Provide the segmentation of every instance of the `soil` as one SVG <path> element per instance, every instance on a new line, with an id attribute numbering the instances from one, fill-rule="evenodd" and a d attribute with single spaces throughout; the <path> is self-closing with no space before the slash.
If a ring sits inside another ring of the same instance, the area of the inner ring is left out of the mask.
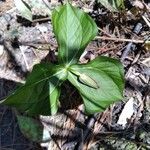
<path id="1" fill-rule="evenodd" d="M 8 149 L 19 150 L 31 150 L 44 149 L 55 150 L 60 149 L 64 150 L 68 149 L 73 150 L 73 149 L 94 150 L 146 150 L 150 149 L 150 72 L 150 48 L 145 49 L 143 44 L 137 41 L 146 40 L 150 34 L 150 27 L 148 23 L 144 21 L 143 16 L 144 16 L 150 24 L 150 2 L 145 0 L 143 4 L 139 1 L 129 1 L 130 5 L 127 3 L 127 9 L 131 9 L 131 7 L 139 5 L 144 5 L 144 8 L 140 8 L 140 14 L 136 16 L 130 13 L 112 13 L 95 0 L 91 1 L 73 1 L 73 3 L 84 10 L 91 15 L 96 22 L 99 28 L 99 34 L 88 46 L 84 54 L 80 60 L 81 63 L 85 63 L 100 55 L 108 56 L 114 58 L 120 59 L 125 69 L 125 77 L 126 83 L 123 100 L 112 105 L 102 113 L 98 113 L 91 116 L 88 116 L 83 113 L 83 106 L 81 103 L 81 99 L 74 88 L 70 84 L 65 83 L 62 89 L 62 97 L 61 95 L 62 106 L 58 114 L 54 116 L 39 116 L 40 121 L 43 125 L 46 136 L 50 138 L 45 143 L 37 142 L 33 142 L 22 134 L 18 125 L 14 109 L 0 105 L 0 150 Z M 12 0 L 0 1 L 0 85 L 0 99 L 2 100 L 12 93 L 17 87 L 19 83 L 24 83 L 27 76 L 35 64 L 44 61 L 56 62 L 57 44 L 52 29 L 50 18 L 42 20 L 47 17 L 46 11 L 43 16 L 43 9 L 37 10 L 39 9 L 33 7 L 33 12 L 37 21 L 32 23 L 21 17 L 16 9 Z M 61 4 L 60 2 L 53 0 L 55 1 L 46 1 L 50 8 L 52 9 L 56 6 Z M 121 125 L 118 123 L 122 113 L 127 123 L 125 125 Z M 132 113 L 129 118 L 125 117 L 130 110 Z M 131 103 L 125 111 L 125 107 L 130 102 Z M 19 43 L 21 48 L 15 46 Z M 132 41 L 134 38 L 135 42 Z M 65 100 L 65 105 L 63 100 Z"/>

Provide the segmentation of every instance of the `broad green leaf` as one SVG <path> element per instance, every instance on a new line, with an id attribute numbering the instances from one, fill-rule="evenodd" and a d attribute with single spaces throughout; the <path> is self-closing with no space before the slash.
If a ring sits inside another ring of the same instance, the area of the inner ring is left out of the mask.
<path id="1" fill-rule="evenodd" d="M 52 19 L 53 29 L 59 46 L 58 53 L 59 61 L 60 63 L 69 64 L 77 63 L 79 59 L 85 48 L 89 43 L 96 35 L 98 30 L 97 31 L 97 27 L 95 23 L 90 16 L 89 16 L 81 10 L 78 10 L 80 9 L 74 7 L 68 3 L 66 5 L 62 6 L 61 6 L 53 12 Z"/>
<path id="2" fill-rule="evenodd" d="M 112 11 L 116 12 L 122 10 L 126 9 L 125 8 L 124 4 L 124 0 L 98 0 L 99 4 L 100 3 L 109 10 Z"/>
<path id="3" fill-rule="evenodd" d="M 35 65 L 32 72 L 27 79 L 26 84 L 21 87 L 14 92 L 14 94 L 10 95 L 8 98 L 1 102 L 3 104 L 10 105 L 8 106 L 13 106 L 17 108 L 22 111 L 24 111 L 30 115 L 35 115 L 40 114 L 47 115 L 51 114 L 51 103 L 54 104 L 55 100 L 49 100 L 49 85 L 55 83 L 56 78 L 59 81 L 64 80 L 66 77 L 66 73 L 61 67 L 57 65 L 57 66 L 50 64 L 37 64 L 39 65 Z"/>
<path id="4" fill-rule="evenodd" d="M 78 89 L 80 93 L 83 98 L 85 106 L 87 113 L 91 114 L 102 111 L 112 103 L 118 100 L 122 99 L 124 86 L 123 72 L 123 68 L 121 64 L 116 60 L 111 58 L 103 57 L 99 57 L 87 64 L 72 65 L 68 74 L 68 80 Z M 75 72 L 75 71 L 90 77 L 97 83 L 98 88 L 94 88 L 80 82 L 79 78 L 80 77 L 71 72 Z"/>
<path id="5" fill-rule="evenodd" d="M 101 102 L 100 104 L 96 103 L 93 101 L 87 98 L 81 94 L 80 94 L 82 98 L 84 103 L 85 111 L 86 112 L 89 114 L 94 114 L 94 113 L 103 111 L 110 105 L 104 102 L 103 105 Z"/>
<path id="6" fill-rule="evenodd" d="M 43 140 L 43 127 L 41 123 L 39 123 L 41 122 L 37 120 L 32 118 L 19 115 L 17 115 L 17 119 L 18 121 L 19 127 L 24 136 L 29 139 L 36 142 L 39 142 Z"/>
<path id="7" fill-rule="evenodd" d="M 19 12 L 21 13 L 22 17 L 26 18 L 27 20 L 32 21 L 32 14 L 31 10 L 27 4 L 25 4 L 27 3 L 22 0 L 14 0 L 16 6 Z"/>
<path id="8" fill-rule="evenodd" d="M 51 109 L 50 107 L 51 111 L 51 114 L 54 115 L 57 113 L 59 103 L 58 99 L 59 101 L 60 91 L 60 82 L 57 78 L 53 78 L 53 83 L 51 82 L 49 82 L 49 97 L 50 103 Z"/>

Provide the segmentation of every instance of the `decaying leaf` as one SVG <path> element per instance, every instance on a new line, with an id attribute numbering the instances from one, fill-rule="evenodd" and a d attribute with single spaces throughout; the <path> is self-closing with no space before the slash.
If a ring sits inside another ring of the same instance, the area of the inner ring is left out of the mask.
<path id="1" fill-rule="evenodd" d="M 122 125 L 122 126 L 124 129 L 129 119 L 131 119 L 131 118 L 133 115 L 135 111 L 134 110 L 134 99 L 132 96 L 125 105 L 119 117 L 119 119 L 117 123 L 117 124 Z"/>
<path id="2" fill-rule="evenodd" d="M 27 20 L 32 21 L 32 13 L 30 7 L 22 0 L 14 0 L 16 6 L 19 12 L 21 13 L 22 17 L 26 18 Z"/>
<path id="3" fill-rule="evenodd" d="M 119 11 L 125 9 L 124 2 L 124 0 L 98 0 L 99 4 L 100 3 L 109 10 L 112 11 L 116 11 L 114 12 Z"/>

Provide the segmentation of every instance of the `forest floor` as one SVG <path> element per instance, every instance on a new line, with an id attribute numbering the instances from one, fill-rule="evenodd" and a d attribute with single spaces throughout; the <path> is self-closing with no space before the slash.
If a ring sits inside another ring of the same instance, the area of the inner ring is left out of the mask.
<path id="1" fill-rule="evenodd" d="M 82 113 L 83 106 L 80 102 L 76 104 L 76 100 L 80 98 L 75 89 L 67 83 L 63 86 L 61 99 L 67 99 L 67 102 L 61 106 L 61 111 L 55 116 L 40 116 L 39 119 L 42 123 L 44 127 L 44 131 L 49 131 L 47 132 L 54 136 L 48 141 L 44 143 L 38 142 L 33 142 L 25 137 L 20 131 L 15 114 L 14 108 L 0 105 L 0 150 L 33 150 L 44 149 L 55 150 L 59 149 L 64 150 L 68 149 L 91 150 L 150 150 L 150 45 L 144 45 L 143 41 L 147 40 L 150 36 L 150 3 L 148 0 L 142 1 L 138 0 L 128 1 L 127 7 L 125 12 L 111 12 L 104 7 L 96 0 L 77 1 L 77 0 L 72 2 L 75 5 L 87 12 L 96 22 L 99 29 L 99 32 L 95 39 L 89 44 L 84 53 L 80 59 L 80 63 L 85 63 L 95 58 L 100 55 L 107 56 L 118 59 L 121 61 L 125 69 L 125 81 L 126 81 L 123 100 L 112 105 L 102 113 L 98 113 L 92 116 L 87 116 Z M 13 0 L 0 0 L 0 100 L 4 99 L 16 89 L 18 83 L 24 82 L 27 75 L 32 69 L 33 65 L 42 61 L 56 61 L 57 43 L 53 34 L 51 22 L 46 13 L 44 7 L 32 6 L 36 21 L 31 22 L 21 17 L 15 7 Z M 50 1 L 45 0 L 52 10 L 62 3 L 55 0 Z M 137 12 L 133 14 L 131 10 L 133 8 L 137 10 L 138 8 L 138 14 Z M 14 46 L 19 40 L 19 46 Z M 32 1 L 26 0 L 27 4 Z M 42 1 L 38 0 L 35 0 L 36 3 Z M 69 135 L 75 135 L 72 137 Z"/>

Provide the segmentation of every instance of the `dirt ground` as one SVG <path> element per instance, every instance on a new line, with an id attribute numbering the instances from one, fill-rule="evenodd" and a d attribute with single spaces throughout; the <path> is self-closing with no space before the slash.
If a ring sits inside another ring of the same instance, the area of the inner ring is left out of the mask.
<path id="1" fill-rule="evenodd" d="M 9 108 L 6 106 L 0 106 L 0 150 L 33 150 L 44 149 L 55 150 L 59 149 L 64 150 L 82 149 L 91 150 L 146 150 L 150 149 L 150 48 L 145 48 L 141 41 L 147 40 L 150 35 L 150 2 L 145 0 L 142 4 L 138 1 L 129 1 L 131 5 L 127 4 L 128 9 L 133 6 L 140 7 L 140 12 L 137 16 L 130 13 L 112 13 L 95 0 L 90 1 L 73 1 L 73 3 L 84 10 L 91 15 L 96 22 L 99 29 L 99 33 L 95 39 L 90 43 L 86 49 L 86 51 L 80 60 L 81 64 L 89 61 L 100 55 L 107 56 L 114 58 L 120 59 L 125 69 L 125 78 L 126 82 L 123 100 L 112 105 L 102 113 L 99 113 L 92 116 L 87 116 L 82 113 L 83 107 L 81 103 L 75 104 L 71 103 L 76 99 L 80 99 L 77 93 L 71 85 L 65 84 L 62 90 L 62 99 L 67 99 L 67 103 L 62 107 L 60 112 L 55 116 L 40 116 L 39 118 L 51 138 L 45 143 L 33 142 L 25 137 L 20 130 L 16 118 L 14 108 Z M 56 60 L 57 44 L 53 33 L 50 19 L 43 21 L 30 22 L 21 17 L 15 7 L 13 0 L 8 0 L 4 1 L 0 1 L 0 100 L 4 99 L 14 91 L 19 83 L 24 83 L 27 74 L 31 71 L 34 64 L 38 63 L 42 60 L 52 62 Z M 41 9 L 33 8 L 36 18 L 47 18 L 47 16 L 42 16 L 44 10 Z M 61 3 L 55 0 L 47 1 L 52 9 Z M 18 38 L 21 48 L 15 47 L 11 44 L 15 42 L 16 37 Z M 143 3 L 144 8 L 141 7 Z"/>

